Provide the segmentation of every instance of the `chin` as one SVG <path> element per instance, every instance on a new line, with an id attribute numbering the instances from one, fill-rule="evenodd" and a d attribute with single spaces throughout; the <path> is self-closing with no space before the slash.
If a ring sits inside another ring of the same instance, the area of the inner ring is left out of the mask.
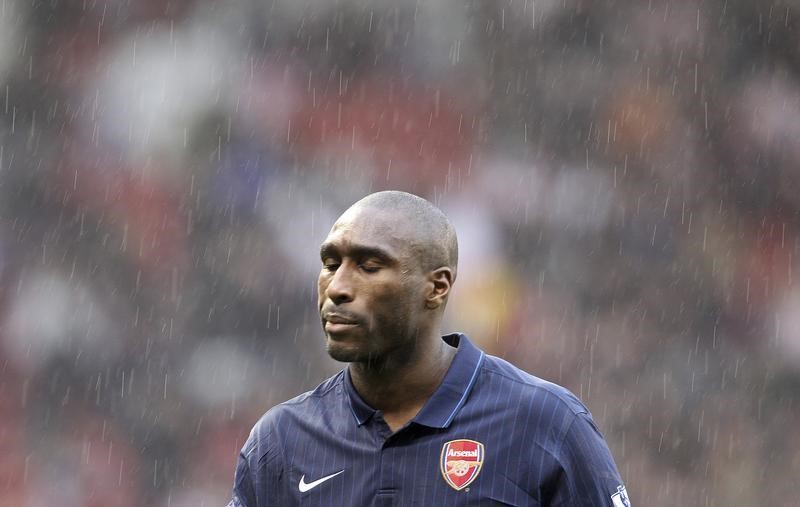
<path id="1" fill-rule="evenodd" d="M 359 362 L 363 362 L 365 354 L 355 350 L 349 349 L 344 349 L 337 347 L 328 347 L 327 351 L 329 356 L 336 361 L 348 363 Z"/>
<path id="2" fill-rule="evenodd" d="M 344 362 L 353 362 L 361 355 L 359 350 L 350 343 L 346 343 L 333 339 L 328 334 L 326 337 L 326 351 L 330 357 L 337 361 Z"/>
<path id="3" fill-rule="evenodd" d="M 336 342 L 328 338 L 326 350 L 329 356 L 336 361 L 348 363 L 365 362 L 369 361 L 374 356 L 369 352 L 361 349 L 361 348 Z"/>

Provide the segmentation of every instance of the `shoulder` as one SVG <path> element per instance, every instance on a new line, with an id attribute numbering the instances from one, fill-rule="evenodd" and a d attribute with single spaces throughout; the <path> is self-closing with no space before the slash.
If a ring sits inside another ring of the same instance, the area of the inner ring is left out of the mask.
<path id="1" fill-rule="evenodd" d="M 281 434 L 285 430 L 290 429 L 299 421 L 307 419 L 315 413 L 335 403 L 336 392 L 342 392 L 343 370 L 320 384 L 314 389 L 272 407 L 257 421 L 252 430 L 243 450 L 243 454 L 247 455 L 256 454 L 262 455 L 267 454 L 277 435 Z"/>
<path id="2" fill-rule="evenodd" d="M 496 390 L 500 393 L 505 393 L 510 397 L 516 398 L 516 402 L 525 402 L 544 406 L 549 410 L 573 415 L 588 414 L 588 410 L 578 397 L 566 388 L 528 373 L 505 360 L 491 355 L 486 354 L 482 370 L 483 381 L 489 384 L 492 390 Z"/>
<path id="3" fill-rule="evenodd" d="M 615 488 L 621 483 L 617 469 L 604 438 L 586 406 L 568 389 L 525 372 L 502 359 L 487 355 L 483 367 L 484 382 L 489 385 L 489 392 L 504 400 L 507 409 L 512 409 L 515 414 L 514 420 L 530 427 L 522 429 L 526 441 L 534 441 L 558 461 L 564 470 L 579 477 L 594 476 L 600 477 Z"/>
<path id="4" fill-rule="evenodd" d="M 268 411 L 265 415 L 287 413 L 302 411 L 318 405 L 323 404 L 330 400 L 342 389 L 344 376 L 344 370 L 342 370 L 324 381 L 315 388 L 300 395 L 277 405 Z"/>

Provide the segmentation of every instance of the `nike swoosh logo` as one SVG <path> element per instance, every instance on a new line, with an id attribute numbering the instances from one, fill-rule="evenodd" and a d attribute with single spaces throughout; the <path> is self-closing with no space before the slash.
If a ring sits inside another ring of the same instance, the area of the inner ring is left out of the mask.
<path id="1" fill-rule="evenodd" d="M 308 483 L 304 481 L 305 476 L 303 475 L 299 483 L 299 491 L 302 493 L 306 492 L 312 489 L 330 479 L 344 472 L 344 469 L 335 473 L 321 478 L 312 482 Z"/>

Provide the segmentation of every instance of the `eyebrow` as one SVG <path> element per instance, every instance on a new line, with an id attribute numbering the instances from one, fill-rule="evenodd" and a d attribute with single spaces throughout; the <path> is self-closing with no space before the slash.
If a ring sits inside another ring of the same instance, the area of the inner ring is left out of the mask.
<path id="1" fill-rule="evenodd" d="M 384 249 L 376 246 L 358 245 L 353 245 L 345 248 L 347 255 L 358 258 L 376 258 L 388 262 L 395 261 L 395 257 Z M 320 245 L 320 257 L 322 260 L 339 255 L 339 248 L 332 243 L 327 242 Z"/>

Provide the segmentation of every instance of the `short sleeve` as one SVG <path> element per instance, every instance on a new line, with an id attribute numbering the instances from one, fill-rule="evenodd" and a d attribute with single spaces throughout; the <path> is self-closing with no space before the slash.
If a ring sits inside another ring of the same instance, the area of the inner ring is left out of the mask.
<path id="1" fill-rule="evenodd" d="M 245 453 L 245 449 L 243 449 L 238 458 L 234 479 L 234 485 L 231 500 L 226 507 L 256 507 L 256 500 L 254 488 L 254 484 L 248 459 Z"/>
<path id="2" fill-rule="evenodd" d="M 556 491 L 551 503 L 552 506 L 631 507 L 624 485 L 610 451 L 602 435 L 589 414 L 584 412 L 577 414 L 565 435 L 558 457 L 562 467 L 562 474 Z"/>
<path id="3" fill-rule="evenodd" d="M 255 425 L 241 451 L 239 455 L 235 472 L 232 497 L 227 507 L 259 507 L 268 505 L 281 495 L 280 487 L 282 472 L 282 467 L 279 453 L 271 434 L 270 427 L 266 416 Z"/>

